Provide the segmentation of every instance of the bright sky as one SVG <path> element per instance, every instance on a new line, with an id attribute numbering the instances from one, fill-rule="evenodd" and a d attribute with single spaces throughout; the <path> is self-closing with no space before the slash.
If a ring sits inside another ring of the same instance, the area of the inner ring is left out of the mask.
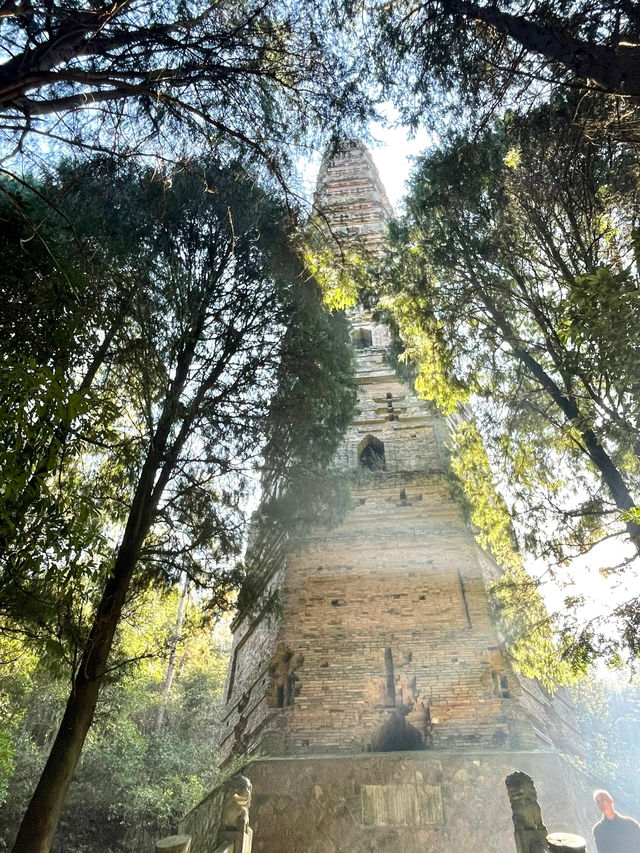
<path id="1" fill-rule="evenodd" d="M 407 129 L 403 127 L 384 127 L 380 124 L 372 124 L 371 133 L 375 142 L 370 145 L 373 158 L 390 201 L 396 212 L 400 213 L 402 200 L 407 190 L 406 183 L 412 168 L 414 158 L 433 145 L 435 140 L 434 135 L 421 128 L 411 140 L 408 136 Z"/>

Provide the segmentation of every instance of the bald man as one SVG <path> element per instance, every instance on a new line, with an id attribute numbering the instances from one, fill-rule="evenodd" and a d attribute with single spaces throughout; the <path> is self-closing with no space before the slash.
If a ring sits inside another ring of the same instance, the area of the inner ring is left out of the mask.
<path id="1" fill-rule="evenodd" d="M 640 824 L 633 819 L 619 814 L 613 808 L 613 799 L 608 791 L 601 789 L 594 792 L 594 800 L 603 817 L 593 828 L 593 834 L 598 853 L 640 853 Z"/>

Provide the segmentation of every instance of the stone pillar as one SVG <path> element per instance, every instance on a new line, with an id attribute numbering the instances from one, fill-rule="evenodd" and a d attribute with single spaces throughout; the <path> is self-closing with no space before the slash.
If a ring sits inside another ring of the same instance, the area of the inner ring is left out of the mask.
<path id="1" fill-rule="evenodd" d="M 586 840 L 581 836 L 574 834 L 562 832 L 558 832 L 547 835 L 547 842 L 550 853 L 585 853 L 586 849 Z"/>
<path id="2" fill-rule="evenodd" d="M 249 809 L 251 802 L 252 785 L 249 779 L 238 772 L 224 781 L 215 789 L 194 809 L 186 815 L 180 826 L 180 831 L 191 837 L 191 846 L 188 853 L 251 853 L 253 832 L 249 825 Z"/>
<path id="3" fill-rule="evenodd" d="M 164 838 L 155 843 L 155 853 L 189 853 L 191 842 L 191 836 L 187 835 L 172 835 Z"/>
<path id="4" fill-rule="evenodd" d="M 215 853 L 246 853 L 251 853 L 252 847 L 252 830 L 249 826 L 239 827 L 233 831 L 224 831 L 219 833 L 216 840 L 216 846 Z"/>
<path id="5" fill-rule="evenodd" d="M 532 779 L 525 773 L 517 771 L 507 776 L 505 781 L 512 811 L 516 849 L 517 853 L 544 853 L 547 849 L 547 830 L 543 822 L 540 807 L 537 798 L 537 793 Z"/>
<path id="6" fill-rule="evenodd" d="M 232 853 L 251 853 L 252 845 L 252 831 L 249 825 L 249 809 L 251 802 L 252 785 L 249 779 L 238 772 L 224 783 L 224 795 L 220 823 L 220 828 L 216 840 L 216 850 L 232 851 Z"/>

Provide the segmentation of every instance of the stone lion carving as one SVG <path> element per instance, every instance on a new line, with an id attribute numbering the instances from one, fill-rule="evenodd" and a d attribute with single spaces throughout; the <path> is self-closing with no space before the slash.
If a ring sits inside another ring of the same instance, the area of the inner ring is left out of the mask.
<path id="1" fill-rule="evenodd" d="M 507 776 L 505 782 L 511 806 L 514 826 L 516 847 L 517 853 L 543 853 L 547 848 L 546 842 L 547 830 L 544 825 L 535 787 L 532 778 L 519 770 Z"/>
<path id="2" fill-rule="evenodd" d="M 249 821 L 249 809 L 251 802 L 252 785 L 249 779 L 244 775 L 237 773 L 229 778 L 225 783 L 221 817 L 221 829 L 225 831 L 240 829 L 244 830 Z"/>

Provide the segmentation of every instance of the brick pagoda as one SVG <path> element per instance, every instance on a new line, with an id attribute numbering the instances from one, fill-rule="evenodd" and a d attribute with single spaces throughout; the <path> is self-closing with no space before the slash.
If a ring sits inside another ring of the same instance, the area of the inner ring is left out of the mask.
<path id="1" fill-rule="evenodd" d="M 503 779 L 515 769 L 533 776 L 550 828 L 588 832 L 589 786 L 562 757 L 559 750 L 578 752 L 577 737 L 566 703 L 513 673 L 490 616 L 488 585 L 497 568 L 479 547 L 451 488 L 447 450 L 449 424 L 399 380 L 390 359 L 390 332 L 363 306 L 349 311 L 359 400 L 357 414 L 343 441 L 335 464 L 351 478 L 351 507 L 342 523 L 331 529 L 314 529 L 274 572 L 268 587 L 279 594 L 281 608 L 240 612 L 236 618 L 220 743 L 223 763 L 259 756 L 247 771 L 254 785 L 253 848 L 257 853 L 325 853 L 396 850 L 406 853 L 474 853 L 513 850 L 513 830 Z M 376 255 L 391 209 L 370 153 L 359 141 L 345 141 L 324 157 L 315 199 L 332 234 Z"/>

